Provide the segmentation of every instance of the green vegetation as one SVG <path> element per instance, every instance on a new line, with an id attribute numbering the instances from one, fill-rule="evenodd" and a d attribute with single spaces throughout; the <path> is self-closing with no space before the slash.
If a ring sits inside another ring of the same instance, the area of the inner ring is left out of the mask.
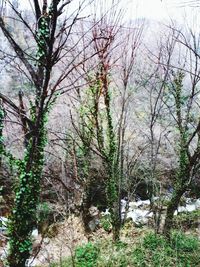
<path id="1" fill-rule="evenodd" d="M 89 243 L 83 246 L 78 247 L 75 252 L 75 265 L 78 267 L 93 267 L 97 266 L 97 261 L 99 250 L 98 246 L 95 245 L 89 242 Z"/>
<path id="2" fill-rule="evenodd" d="M 59 257 L 57 253 L 57 246 L 71 248 L 71 257 L 65 262 L 60 261 L 60 266 L 94 267 L 115 266 L 199 266 L 199 241 L 195 238 L 172 231 L 176 229 L 198 228 L 200 211 L 180 214 L 174 218 L 183 198 L 192 197 L 192 201 L 199 196 L 200 188 L 200 118 L 199 61 L 200 41 L 195 29 L 177 28 L 172 24 L 162 30 L 156 38 L 156 50 L 152 53 L 153 46 L 145 36 L 146 26 L 143 20 L 133 20 L 129 25 L 125 23 L 119 1 L 113 0 L 109 10 L 106 1 L 78 1 L 77 11 L 70 7 L 71 0 L 34 1 L 26 13 L 17 1 L 2 0 L 2 11 L 0 17 L 1 40 L 2 80 L 1 86 L 4 91 L 0 92 L 0 189 L 2 206 L 0 210 L 0 214 L 8 219 L 6 237 L 2 244 L 2 249 L 8 248 L 6 254 L 8 266 L 21 267 L 32 257 L 37 258 L 43 249 L 49 249 L 48 244 L 61 235 L 61 244 L 55 242 L 55 260 Z M 100 231 L 108 239 L 86 244 L 74 249 L 80 242 L 80 238 L 96 238 Z M 144 237 L 138 234 L 140 230 L 144 232 L 143 224 L 151 225 L 157 235 L 150 233 Z M 42 236 L 39 254 L 36 249 L 39 237 L 33 240 L 32 232 L 35 227 Z M 128 219 L 131 224 L 133 220 L 137 226 L 127 230 L 124 243 L 123 232 Z M 91 3 L 98 12 L 82 16 L 82 11 L 87 10 Z M 81 217 L 85 229 L 76 221 L 68 223 L 72 216 Z M 151 201 L 136 204 L 132 202 L 138 198 Z M 101 211 L 109 208 L 109 215 L 102 217 Z M 65 234 L 60 231 L 60 221 L 62 217 Z M 135 217 L 128 212 L 135 209 Z M 48 242 L 42 242 L 48 236 Z M 90 16 L 90 23 L 85 21 Z M 67 239 L 63 243 L 62 236 Z M 58 95 L 60 99 L 56 105 Z M 162 236 L 158 235 L 162 230 Z"/>
<path id="3" fill-rule="evenodd" d="M 181 232 L 176 232 L 172 233 L 170 241 L 159 235 L 150 232 L 146 234 L 142 240 L 138 240 L 133 243 L 118 242 L 114 243 L 110 240 L 103 240 L 100 242 L 94 244 L 90 242 L 87 244 L 77 248 L 75 252 L 74 265 L 68 260 L 64 261 L 62 267 L 68 267 L 72 266 L 77 267 L 126 267 L 130 266 L 135 267 L 185 267 L 196 267 L 200 266 L 200 245 L 198 239 L 195 237 L 186 235 Z M 54 263 L 53 267 L 60 266 L 55 264 Z"/>
<path id="4" fill-rule="evenodd" d="M 107 232 L 110 232 L 112 228 L 111 218 L 110 214 L 108 214 L 103 216 L 102 215 L 100 222 L 101 227 Z"/>
<path id="5" fill-rule="evenodd" d="M 185 212 L 181 213 L 176 216 L 175 216 L 173 224 L 174 227 L 180 229 L 181 226 L 181 229 L 185 229 L 194 228 L 198 227 L 198 220 L 200 217 L 200 210 L 195 210 L 197 211 L 189 212 Z"/>
<path id="6" fill-rule="evenodd" d="M 185 267 L 199 266 L 200 259 L 199 252 L 199 242 L 196 238 L 191 236 L 187 236 L 179 232 L 177 232 L 172 234 L 171 241 L 167 241 L 164 237 L 157 235 L 151 233 L 146 236 L 140 246 L 137 247 L 134 251 L 134 261 L 133 259 L 134 266 L 145 266 L 143 267 L 150 266 L 155 266 L 161 267 L 174 266 Z"/>
<path id="7" fill-rule="evenodd" d="M 37 152 L 35 151 L 34 146 L 34 139 L 31 139 L 23 160 L 20 161 L 20 165 L 18 169 L 19 175 L 19 182 L 15 192 L 15 197 L 14 206 L 12 210 L 12 214 L 10 216 L 10 221 L 8 227 L 8 234 L 10 238 L 9 242 L 10 248 L 8 259 L 10 263 L 16 262 L 16 266 L 23 266 L 25 259 L 27 259 L 31 250 L 32 244 L 31 233 L 36 225 L 37 217 L 36 212 L 36 208 L 39 202 L 40 187 L 40 183 L 44 160 L 44 149 L 46 142 L 46 135 L 45 126 L 46 118 L 44 118 L 40 125 L 40 131 L 37 146 Z M 32 162 L 29 161 L 32 156 Z"/>

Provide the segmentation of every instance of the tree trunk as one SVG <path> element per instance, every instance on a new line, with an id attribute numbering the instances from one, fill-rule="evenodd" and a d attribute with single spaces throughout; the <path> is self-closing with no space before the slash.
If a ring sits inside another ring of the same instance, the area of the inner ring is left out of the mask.
<path id="1" fill-rule="evenodd" d="M 120 195 L 118 191 L 118 182 L 117 175 L 118 175 L 113 169 L 113 174 L 109 169 L 110 174 L 107 183 L 107 195 L 108 205 L 111 215 L 111 220 L 113 236 L 113 241 L 118 241 L 120 238 L 121 218 L 121 210 L 120 199 Z"/>
<path id="2" fill-rule="evenodd" d="M 174 215 L 174 213 L 177 209 L 181 198 L 185 192 L 186 190 L 185 186 L 182 186 L 174 191 L 173 195 L 167 207 L 167 210 L 165 222 L 163 230 L 163 234 L 164 234 L 166 238 L 170 239 L 170 233 L 172 226 Z"/>
<path id="3" fill-rule="evenodd" d="M 118 205 L 117 204 L 117 208 L 113 210 L 113 214 L 110 216 L 113 216 L 112 220 L 113 236 L 113 241 L 116 242 L 120 240 L 120 236 L 121 222 L 120 210 L 120 206 Z"/>
<path id="4" fill-rule="evenodd" d="M 86 187 L 84 193 L 82 205 L 82 219 L 84 227 L 86 233 L 90 233 L 91 231 L 89 225 L 90 220 L 92 219 L 90 214 L 89 213 L 89 209 L 91 205 L 91 201 L 90 194 L 88 187 Z"/>
<path id="5" fill-rule="evenodd" d="M 43 166 L 44 158 L 44 154 L 45 140 L 46 136 L 42 117 L 40 125 L 40 129 L 37 133 L 37 136 L 33 137 L 28 148 L 20 167 L 19 172 L 19 184 L 15 196 L 15 201 L 10 218 L 10 222 L 8 226 L 9 244 L 10 246 L 8 258 L 9 266 L 12 267 L 20 267 L 25 266 L 25 261 L 29 258 L 32 247 L 32 243 L 31 234 L 33 230 L 36 225 L 37 221 L 36 211 L 39 200 L 40 192 L 40 185 Z"/>

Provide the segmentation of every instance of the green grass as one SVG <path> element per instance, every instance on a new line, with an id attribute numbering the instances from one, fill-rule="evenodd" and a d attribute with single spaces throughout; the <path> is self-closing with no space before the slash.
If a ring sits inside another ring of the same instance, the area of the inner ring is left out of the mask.
<path id="1" fill-rule="evenodd" d="M 97 260 L 100 248 L 99 250 L 99 248 L 96 244 L 92 244 L 90 241 L 89 243 L 83 246 L 78 247 L 75 251 L 75 263 L 76 267 L 93 267 L 97 266 Z"/>
<path id="2" fill-rule="evenodd" d="M 146 235 L 142 243 L 135 249 L 133 253 L 134 257 L 133 266 L 146 267 L 169 267 L 167 266 L 176 267 L 196 267 L 200 266 L 200 246 L 199 242 L 197 238 L 190 236 L 186 236 L 184 233 L 176 232 L 172 234 L 170 242 L 165 239 L 161 236 L 157 236 L 153 233 Z"/>
<path id="3" fill-rule="evenodd" d="M 200 267 L 200 245 L 198 239 L 192 236 L 188 236 L 180 232 L 174 232 L 171 237 L 171 241 L 167 241 L 164 237 L 153 233 L 148 233 L 140 240 L 135 241 L 130 239 L 129 243 L 122 242 L 114 243 L 110 240 L 105 240 L 94 243 L 89 242 L 89 243 L 76 249 L 74 259 L 74 266 L 68 258 L 66 262 L 63 262 L 62 267 L 69 267 L 73 266 L 78 267 Z M 62 265 L 55 264 L 51 266 L 57 267 Z"/>
<path id="4" fill-rule="evenodd" d="M 200 210 L 195 210 L 197 211 L 189 212 L 185 212 L 181 213 L 174 217 L 174 222 L 173 224 L 174 228 L 180 229 L 180 226 L 183 229 L 187 229 L 196 228 L 198 225 L 198 220 L 200 217 Z"/>

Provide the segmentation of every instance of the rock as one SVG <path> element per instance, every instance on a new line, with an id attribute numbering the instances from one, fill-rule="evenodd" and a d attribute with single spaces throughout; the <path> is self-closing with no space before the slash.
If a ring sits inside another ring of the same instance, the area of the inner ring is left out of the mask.
<path id="1" fill-rule="evenodd" d="M 195 201 L 190 198 L 186 198 L 186 206 L 179 206 L 177 211 L 175 211 L 174 215 L 177 215 L 178 213 L 185 212 L 192 212 L 198 209 L 200 209 L 200 199 L 195 200 Z"/>
<path id="2" fill-rule="evenodd" d="M 188 212 L 187 211 L 186 207 L 182 206 L 178 207 L 178 213 L 184 212 Z"/>
<path id="3" fill-rule="evenodd" d="M 89 212 L 92 217 L 95 217 L 99 215 L 99 211 L 97 207 L 93 206 L 92 206 L 89 208 Z"/>
<path id="4" fill-rule="evenodd" d="M 191 204 L 192 203 L 192 199 L 190 198 L 185 198 L 186 204 Z"/>
<path id="5" fill-rule="evenodd" d="M 200 199 L 198 199 L 195 201 L 195 205 L 196 209 L 200 209 Z"/>
<path id="6" fill-rule="evenodd" d="M 34 239 L 36 239 L 37 238 L 39 234 L 38 229 L 34 229 L 31 234 Z"/>
<path id="7" fill-rule="evenodd" d="M 127 214 L 127 218 L 131 218 L 136 225 L 141 225 L 141 224 L 143 225 L 148 223 L 149 217 L 150 219 L 153 215 L 153 213 L 149 211 L 145 210 L 136 209 L 133 211 L 129 211 Z"/>
<path id="8" fill-rule="evenodd" d="M 129 209 L 133 210 L 138 207 L 137 202 L 129 202 Z"/>
<path id="9" fill-rule="evenodd" d="M 130 209 L 134 210 L 137 206 L 137 208 L 140 207 L 149 206 L 150 204 L 150 200 L 141 200 L 134 202 L 130 202 L 129 205 L 129 209 Z"/>
<path id="10" fill-rule="evenodd" d="M 196 210 L 196 208 L 194 204 L 186 204 L 186 211 L 191 212 Z"/>
<path id="11" fill-rule="evenodd" d="M 90 221 L 88 225 L 91 231 L 91 232 L 95 231 L 98 226 L 99 226 L 100 222 L 98 219 L 94 219 Z"/>
<path id="12" fill-rule="evenodd" d="M 7 225 L 8 219 L 5 217 L 0 217 L 0 233 L 5 234 L 6 234 L 7 229 Z"/>
<path id="13" fill-rule="evenodd" d="M 110 215 L 109 209 L 106 209 L 105 212 L 101 212 L 101 215 L 104 216 Z"/>
<path id="14" fill-rule="evenodd" d="M 127 218 L 131 218 L 135 224 L 139 225 L 143 224 L 147 224 L 150 217 L 151 218 L 153 215 L 153 213 L 147 210 L 143 210 L 137 209 L 133 211 L 129 211 L 127 214 Z"/>
<path id="15" fill-rule="evenodd" d="M 99 226 L 100 222 L 99 217 L 100 217 L 100 213 L 97 207 L 92 206 L 89 208 L 89 212 L 91 219 L 88 224 L 88 226 L 91 232 L 92 232 Z"/>

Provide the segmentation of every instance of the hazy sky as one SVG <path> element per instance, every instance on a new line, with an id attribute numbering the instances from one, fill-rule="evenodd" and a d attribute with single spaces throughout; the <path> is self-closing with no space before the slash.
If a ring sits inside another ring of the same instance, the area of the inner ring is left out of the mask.
<path id="1" fill-rule="evenodd" d="M 139 0 L 130 0 L 130 6 L 133 13 L 134 13 L 134 8 L 136 3 L 137 3 L 138 9 L 138 16 L 159 20 L 166 19 L 174 19 L 180 21 L 178 22 L 182 22 L 187 18 L 188 20 L 192 20 L 192 16 L 196 14 L 196 13 L 200 11 L 200 9 L 196 7 L 193 7 L 187 3 L 191 2 L 195 2 L 194 1 L 188 0 Z"/>
<path id="2" fill-rule="evenodd" d="M 187 16 L 187 20 L 191 21 L 193 16 L 197 16 L 196 12 L 200 12 L 200 8 L 189 7 L 189 2 L 195 2 L 195 1 L 189 0 L 122 0 L 122 6 L 127 8 L 126 15 L 125 15 L 127 19 L 132 18 L 139 17 L 143 17 L 156 20 L 169 19 L 169 18 L 178 20 L 179 22 L 183 22 Z M 22 8 L 23 7 L 30 7 L 30 3 L 34 1 L 30 0 L 20 0 L 19 2 Z M 105 0 L 108 4 L 113 0 Z M 77 3 L 81 0 L 76 0 L 73 2 Z M 197 1 L 196 2 L 200 2 L 199 0 L 195 0 Z M 39 1 L 42 2 L 42 0 Z"/>

